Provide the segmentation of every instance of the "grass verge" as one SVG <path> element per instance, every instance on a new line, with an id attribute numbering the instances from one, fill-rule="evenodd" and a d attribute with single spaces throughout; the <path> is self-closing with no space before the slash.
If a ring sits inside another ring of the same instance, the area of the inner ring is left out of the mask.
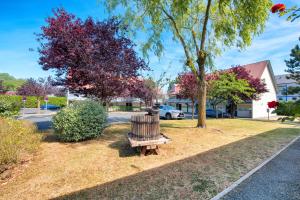
<path id="1" fill-rule="evenodd" d="M 26 171 L 15 180 L 0 188 L 0 198 L 7 199 L 44 199 L 48 198 L 69 199 L 168 199 L 209 199 L 270 156 L 300 134 L 297 125 L 289 125 L 276 122 L 265 122 L 234 119 L 219 119 L 217 120 L 208 120 L 208 129 L 194 129 L 196 122 L 191 120 L 169 121 L 161 121 L 162 132 L 174 140 L 169 144 L 161 146 L 161 155 L 155 156 L 139 157 L 137 153 L 129 147 L 128 142 L 125 136 L 130 128 L 129 124 L 114 125 L 106 129 L 104 133 L 99 139 L 73 144 L 66 144 L 57 142 L 51 133 L 43 143 L 41 150 L 36 159 Z"/>

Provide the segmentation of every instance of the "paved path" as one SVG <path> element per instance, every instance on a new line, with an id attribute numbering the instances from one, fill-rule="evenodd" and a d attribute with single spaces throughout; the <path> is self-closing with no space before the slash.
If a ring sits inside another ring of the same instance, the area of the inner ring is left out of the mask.
<path id="1" fill-rule="evenodd" d="M 226 195 L 223 199 L 228 200 L 294 200 L 300 200 L 300 138 L 297 141 L 285 150 L 259 170 Z"/>

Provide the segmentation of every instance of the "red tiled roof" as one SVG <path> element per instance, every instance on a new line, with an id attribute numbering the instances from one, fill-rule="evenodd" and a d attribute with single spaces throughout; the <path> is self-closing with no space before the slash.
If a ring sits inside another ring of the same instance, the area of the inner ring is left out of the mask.
<path id="1" fill-rule="evenodd" d="M 241 67 L 245 67 L 254 78 L 258 78 L 260 79 L 264 71 L 268 64 L 268 61 L 260 61 L 260 62 L 249 64 L 243 66 Z"/>

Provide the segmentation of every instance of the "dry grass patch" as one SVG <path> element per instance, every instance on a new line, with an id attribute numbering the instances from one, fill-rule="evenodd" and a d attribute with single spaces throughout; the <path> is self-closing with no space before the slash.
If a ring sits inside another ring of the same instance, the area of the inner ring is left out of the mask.
<path id="1" fill-rule="evenodd" d="M 103 135 L 98 139 L 85 142 L 70 144 L 58 143 L 50 133 L 43 144 L 41 151 L 29 168 L 15 180 L 4 186 L 0 186 L 0 198 L 7 199 L 42 199 L 58 197 L 69 199 L 91 199 L 95 198 L 102 199 L 118 198 L 155 199 L 160 198 L 181 199 L 185 198 L 204 199 L 210 198 L 268 157 L 280 149 L 299 134 L 299 129 L 294 125 L 288 125 L 275 122 L 264 122 L 245 120 L 218 119 L 220 120 L 208 120 L 208 129 L 194 129 L 196 122 L 191 120 L 169 121 L 161 121 L 162 132 L 174 140 L 169 144 L 161 146 L 160 155 L 156 156 L 139 157 L 137 153 L 129 147 L 127 140 L 125 136 L 130 128 L 129 124 L 114 125 L 106 129 Z"/>
<path id="2" fill-rule="evenodd" d="M 29 161 L 32 156 L 31 155 L 37 150 L 40 143 L 41 135 L 37 133 L 36 127 L 33 124 L 23 121 L 6 118 L 0 118 L 0 184 L 8 179 L 12 177 L 12 168 L 16 167 L 15 164 L 24 163 Z"/>

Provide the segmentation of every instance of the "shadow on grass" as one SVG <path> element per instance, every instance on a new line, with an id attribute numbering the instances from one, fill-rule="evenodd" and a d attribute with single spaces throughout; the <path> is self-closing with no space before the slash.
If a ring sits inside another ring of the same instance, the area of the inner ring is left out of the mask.
<path id="1" fill-rule="evenodd" d="M 299 129 L 289 128 L 279 128 L 237 141 L 202 153 L 155 168 L 109 182 L 92 187 L 73 192 L 54 199 L 148 199 L 164 199 L 168 198 L 177 199 L 207 199 L 212 197 L 222 190 L 232 182 L 236 180 L 245 173 L 253 168 L 276 151 L 282 147 L 280 142 L 285 141 L 284 144 L 287 142 L 288 138 L 298 135 Z M 131 154 L 122 142 L 112 145 L 113 148 L 121 146 L 120 150 L 124 155 Z"/>

